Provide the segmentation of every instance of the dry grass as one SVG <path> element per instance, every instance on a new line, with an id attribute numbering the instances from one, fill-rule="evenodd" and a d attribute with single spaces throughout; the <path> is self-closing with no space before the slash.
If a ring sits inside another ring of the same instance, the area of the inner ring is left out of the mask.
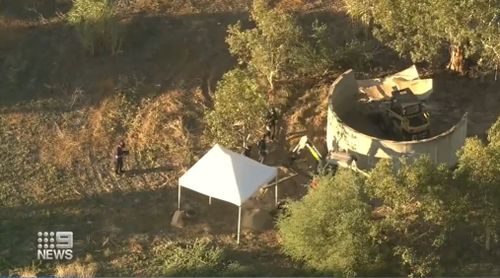
<path id="1" fill-rule="evenodd" d="M 37 270 L 32 267 L 25 267 L 27 268 L 22 268 L 18 273 L 19 276 L 24 278 L 25 277 L 37 277 Z"/>
<path id="2" fill-rule="evenodd" d="M 81 161 L 87 147 L 91 147 L 94 151 L 107 152 L 120 138 L 124 137 L 128 120 L 134 113 L 132 106 L 123 95 L 119 94 L 105 99 L 97 106 L 83 109 L 64 114 L 55 121 L 49 122 L 45 127 L 46 132 L 40 138 L 40 157 L 43 162 L 54 164 L 62 168 L 70 166 L 77 160 Z"/>
<path id="3" fill-rule="evenodd" d="M 108 147 L 116 142 L 118 138 L 124 136 L 129 117 L 133 116 L 134 111 L 130 111 L 132 108 L 130 104 L 123 95 L 117 95 L 104 99 L 99 106 L 88 111 L 89 117 L 89 125 L 92 144 L 96 147 Z"/>
<path id="4" fill-rule="evenodd" d="M 238 1 L 230 0 L 166 0 L 161 1 L 155 0 L 135 0 L 131 1 L 118 1 L 121 14 L 122 13 L 137 13 L 141 12 L 156 13 L 165 13 L 175 15 L 181 15 L 204 14 L 226 12 L 240 12 L 246 10 L 250 4 L 252 0 L 242 0 Z"/>
<path id="5" fill-rule="evenodd" d="M 125 139 L 130 155 L 126 163 L 128 169 L 139 171 L 142 175 L 134 179 L 127 180 L 128 184 L 120 183 L 119 186 L 126 190 L 150 188 L 156 188 L 175 178 L 194 162 L 196 155 L 204 147 L 200 139 L 203 127 L 204 104 L 201 90 L 187 91 L 168 91 L 153 98 L 145 98 L 141 101 L 119 94 L 112 95 L 94 106 L 56 114 L 40 112 L 32 113 L 20 113 L 14 112 L 2 115 L 5 131 L 8 136 L 5 141 L 12 147 L 7 148 L 7 154 L 17 160 L 9 162 L 9 166 L 0 167 L 0 176 L 4 171 L 7 177 L 11 176 L 11 168 L 13 164 L 19 173 L 30 171 L 26 178 L 8 180 L 9 187 L 4 190 L 10 194 L 19 194 L 25 199 L 35 202 L 49 202 L 64 199 L 78 198 L 95 192 L 110 191 L 116 187 L 116 179 L 112 176 L 111 155 L 118 140 Z M 92 184 L 92 187 L 82 187 L 82 184 Z M 9 194 L 11 200 L 18 199 Z"/>
<path id="6" fill-rule="evenodd" d="M 343 6 L 343 0 L 280 0 L 276 3 L 276 7 L 283 10 L 298 12 L 302 12 L 323 11 L 330 11 L 335 10 L 339 11 Z"/>
<path id="7" fill-rule="evenodd" d="M 134 146 L 138 149 L 142 149 L 146 146 L 160 141 L 166 137 L 173 137 L 183 141 L 187 136 L 186 131 L 183 127 L 182 107 L 183 105 L 179 97 L 179 92 L 172 92 L 172 94 L 164 94 L 154 99 L 143 102 L 141 111 L 135 118 L 133 122 L 131 131 L 128 135 L 128 141 L 134 142 Z"/>
<path id="8" fill-rule="evenodd" d="M 84 150 L 82 140 L 87 137 L 85 129 L 81 130 L 76 130 L 66 129 L 62 130 L 55 124 L 51 132 L 46 136 L 42 138 L 43 142 L 40 149 L 40 157 L 43 162 L 53 164 L 61 167 L 65 167 L 72 164 L 77 159 L 80 157 Z"/>
<path id="9" fill-rule="evenodd" d="M 183 168 L 189 161 L 193 154 L 194 141 L 197 134 L 201 134 L 202 129 L 198 129 L 199 124 L 198 120 L 203 118 L 202 115 L 204 107 L 201 101 L 201 91 L 195 91 L 194 94 L 186 94 L 186 92 L 176 91 L 167 92 L 153 99 L 146 99 L 141 105 L 140 111 L 132 121 L 130 129 L 127 134 L 127 140 L 132 150 L 136 153 L 140 153 L 148 150 L 155 146 L 161 146 L 164 157 L 170 166 Z"/>
<path id="10" fill-rule="evenodd" d="M 55 269 L 55 276 L 58 277 L 73 277 L 86 278 L 95 277 L 95 275 L 97 268 L 96 264 L 91 263 L 87 264 L 84 264 L 78 261 L 75 262 L 70 264 L 64 265 L 58 265 Z"/>
<path id="11" fill-rule="evenodd" d="M 299 11 L 305 7 L 306 1 L 304 0 L 281 0 L 276 6 L 278 9 L 286 11 Z"/>

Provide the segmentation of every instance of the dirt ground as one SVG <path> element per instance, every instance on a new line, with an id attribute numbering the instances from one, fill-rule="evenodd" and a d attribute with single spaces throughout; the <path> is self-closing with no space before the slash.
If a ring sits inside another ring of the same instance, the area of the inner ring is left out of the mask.
<path id="1" fill-rule="evenodd" d="M 125 28 L 123 51 L 117 56 L 91 58 L 84 55 L 75 34 L 59 16 L 72 6 L 65 0 L 20 0 L 0 2 L 0 120 L 8 119 L 14 134 L 31 128 L 30 117 L 45 116 L 53 127 L 53 120 L 74 112 L 78 115 L 94 112 L 113 96 L 117 89 L 125 85 L 140 89 L 141 97 L 164 95 L 173 92 L 183 92 L 192 105 L 185 105 L 185 114 L 197 110 L 209 109 L 216 82 L 224 73 L 235 65 L 235 61 L 229 54 L 224 40 L 228 24 L 247 19 L 246 11 L 249 1 L 147 1 L 130 1 L 135 5 L 121 21 Z M 145 249 L 156 239 L 186 240 L 206 236 L 231 249 L 233 258 L 260 270 L 261 276 L 287 276 L 296 273 L 295 265 L 280 251 L 278 237 L 274 228 L 261 232 L 244 231 L 240 246 L 235 246 L 237 207 L 215 199 L 208 205 L 208 197 L 187 190 L 183 191 L 182 203 L 195 209 L 196 215 L 181 229 L 169 226 L 170 220 L 177 207 L 177 179 L 188 166 L 176 161 L 148 168 L 131 159 L 125 163 L 130 176 L 119 177 L 113 176 L 107 148 L 97 149 L 88 144 L 79 152 L 80 164 L 69 166 L 78 186 L 62 185 L 72 189 L 60 199 L 50 183 L 43 184 L 47 194 L 38 196 L 29 183 L 20 188 L 40 199 L 15 206 L 0 206 L 0 274 L 8 274 L 15 267 L 29 266 L 35 258 L 35 233 L 41 230 L 72 230 L 75 234 L 75 258 L 91 257 L 100 264 L 98 276 L 141 275 L 127 272 L 129 266 L 123 258 L 136 241 Z M 500 83 L 482 83 L 439 73 L 434 76 L 435 115 L 450 114 L 449 126 L 465 111 L 469 112 L 469 134 L 482 136 L 500 113 Z M 277 140 L 271 144 L 267 164 L 277 166 L 288 165 L 289 152 L 303 135 L 307 135 L 321 151 L 325 151 L 326 98 L 328 84 L 296 93 L 287 108 Z M 312 1 L 290 0 L 281 2 L 283 6 L 319 14 L 333 25 L 343 24 L 337 30 L 346 36 L 351 34 L 352 23 L 330 8 L 338 6 L 338 1 Z M 292 170 L 279 172 L 283 176 L 299 170 L 301 175 L 280 184 L 279 197 L 297 199 L 306 194 L 307 172 L 315 162 L 305 151 Z M 271 187 L 266 193 L 255 197 L 246 207 L 273 207 L 274 192 Z M 53 135 L 53 129 L 35 131 L 15 142 L 29 141 L 38 146 L 44 137 Z M 75 92 L 82 92 L 81 100 L 76 106 L 51 107 L 53 99 L 71 100 Z M 195 144 L 193 162 L 208 149 L 200 144 Z M 201 137 L 200 130 L 188 129 L 193 137 Z M 401 69 L 398 59 L 387 68 Z M 27 157 L 36 160 L 38 149 Z M 45 104 L 39 106 L 25 104 L 37 101 Z M 176 97 L 172 103 L 181 103 Z M 193 100 L 202 99 L 201 105 Z M 1 258 L 8 258 L 7 264 Z"/>

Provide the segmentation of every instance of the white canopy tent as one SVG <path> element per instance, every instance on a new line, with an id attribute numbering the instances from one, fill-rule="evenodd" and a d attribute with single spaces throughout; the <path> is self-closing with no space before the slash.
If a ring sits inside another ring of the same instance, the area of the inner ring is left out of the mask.
<path id="1" fill-rule="evenodd" d="M 178 210 L 180 210 L 181 194 L 181 186 L 203 194 L 209 196 L 209 204 L 212 197 L 232 203 L 238 206 L 238 218 L 237 241 L 239 244 L 241 221 L 241 205 L 255 193 L 260 188 L 274 179 L 276 180 L 275 189 L 275 202 L 277 202 L 277 178 L 278 168 L 267 166 L 240 154 L 231 151 L 217 144 L 216 144 L 179 179 L 178 196 Z"/>

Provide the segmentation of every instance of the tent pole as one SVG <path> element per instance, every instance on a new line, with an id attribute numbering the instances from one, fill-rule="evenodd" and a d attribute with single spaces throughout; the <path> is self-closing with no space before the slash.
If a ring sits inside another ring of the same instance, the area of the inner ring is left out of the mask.
<path id="1" fill-rule="evenodd" d="M 241 221 L 241 204 L 238 208 L 238 220 L 237 237 L 237 243 L 238 245 L 240 241 L 240 237 Z"/>
<path id="2" fill-rule="evenodd" d="M 178 210 L 180 210 L 181 194 L 181 186 L 179 183 L 178 188 Z"/>
<path id="3" fill-rule="evenodd" d="M 209 205 L 211 205 L 211 196 L 209 196 Z"/>
<path id="4" fill-rule="evenodd" d="M 278 175 L 276 175 L 275 184 L 275 205 L 279 204 L 278 203 Z"/>

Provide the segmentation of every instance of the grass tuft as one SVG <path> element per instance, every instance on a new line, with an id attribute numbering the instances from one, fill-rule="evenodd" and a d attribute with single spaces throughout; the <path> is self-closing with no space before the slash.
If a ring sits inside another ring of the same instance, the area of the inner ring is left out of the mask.
<path id="1" fill-rule="evenodd" d="M 65 265 L 60 265 L 56 266 L 55 271 L 55 277 L 71 277 L 88 278 L 95 277 L 95 274 L 97 270 L 97 268 L 96 264 L 91 263 L 87 264 L 84 264 L 78 261 Z"/>

